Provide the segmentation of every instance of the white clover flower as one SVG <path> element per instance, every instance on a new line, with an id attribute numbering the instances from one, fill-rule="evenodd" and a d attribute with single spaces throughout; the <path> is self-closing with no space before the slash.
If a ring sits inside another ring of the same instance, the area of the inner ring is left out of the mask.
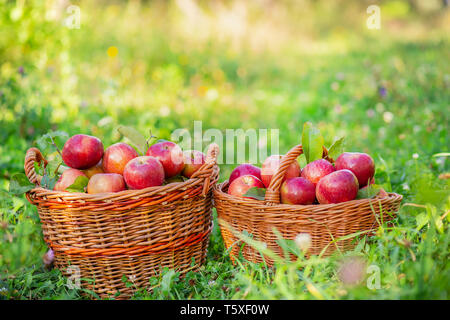
<path id="1" fill-rule="evenodd" d="M 394 114 L 388 111 L 387 111 L 383 113 L 383 120 L 387 123 L 391 123 L 394 117 Z"/>
<path id="2" fill-rule="evenodd" d="M 418 159 L 419 158 L 419 154 L 417 153 L 415 153 L 412 155 L 413 159 Z"/>
<path id="3" fill-rule="evenodd" d="M 295 239 L 295 242 L 300 249 L 304 252 L 305 252 L 310 248 L 311 244 L 311 238 L 310 234 L 306 233 L 301 233 L 297 235 Z"/>

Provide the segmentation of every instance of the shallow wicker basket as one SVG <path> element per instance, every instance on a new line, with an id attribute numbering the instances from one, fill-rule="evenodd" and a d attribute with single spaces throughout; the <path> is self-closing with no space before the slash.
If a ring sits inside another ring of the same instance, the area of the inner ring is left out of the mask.
<path id="1" fill-rule="evenodd" d="M 47 163 L 39 150 L 33 147 L 27 151 L 25 161 L 25 172 L 30 181 L 36 184 L 36 188 L 27 193 L 27 199 L 38 208 L 45 241 L 55 254 L 55 264 L 65 275 L 73 277 L 78 270 L 82 279 L 81 286 L 93 291 L 102 298 L 112 297 L 119 298 L 129 298 L 136 289 L 150 287 L 149 278 L 158 275 L 163 267 L 173 268 L 182 274 L 190 270 L 195 270 L 205 261 L 208 242 L 212 226 L 211 210 L 212 206 L 212 187 L 217 182 L 219 171 L 216 161 L 219 150 L 217 144 L 212 144 L 209 148 L 205 163 L 189 180 L 140 190 L 127 190 L 115 193 L 92 194 L 50 191 L 39 186 L 42 178 L 36 174 L 34 163 Z M 126 285 L 125 280 L 133 285 Z"/>
<path id="2" fill-rule="evenodd" d="M 274 175 L 269 186 L 266 191 L 265 200 L 257 200 L 233 196 L 228 194 L 228 181 L 214 186 L 214 201 L 218 216 L 222 235 L 226 246 L 230 251 L 230 255 L 233 260 L 238 255 L 242 245 L 238 233 L 245 231 L 252 235 L 253 239 L 265 243 L 267 247 L 283 258 L 284 254 L 281 248 L 277 243 L 278 237 L 273 231 L 274 227 L 284 239 L 294 239 L 300 233 L 308 233 L 311 238 L 311 244 L 307 255 L 316 254 L 330 255 L 337 247 L 341 250 L 347 250 L 355 247 L 354 239 L 350 235 L 358 232 L 373 233 L 379 222 L 389 221 L 393 219 L 400 206 L 402 196 L 391 192 L 385 197 L 349 201 L 344 203 L 323 205 L 318 204 L 308 205 L 294 205 L 280 204 L 280 190 L 286 170 L 303 152 L 302 146 L 298 145 L 290 150 L 282 159 L 278 172 Z M 258 263 L 264 261 L 261 253 L 245 243 L 242 252 L 243 257 L 249 261 Z M 328 157 L 328 152 L 324 147 L 323 158 L 329 161 L 334 161 Z M 268 257 L 263 257 L 267 264 L 272 266 L 273 260 Z M 337 239 L 346 236 L 341 242 Z"/>

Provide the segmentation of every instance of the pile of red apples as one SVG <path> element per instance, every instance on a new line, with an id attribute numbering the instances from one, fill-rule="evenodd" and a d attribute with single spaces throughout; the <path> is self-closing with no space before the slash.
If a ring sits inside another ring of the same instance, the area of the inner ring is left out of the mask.
<path id="1" fill-rule="evenodd" d="M 72 185 L 79 176 L 84 176 L 88 178 L 87 193 L 93 194 L 113 192 L 117 192 L 128 189 L 141 189 L 156 186 L 160 186 L 167 183 L 184 181 L 183 177 L 190 178 L 205 162 L 205 156 L 201 151 L 189 150 L 183 152 L 180 146 L 170 141 L 161 141 L 149 146 L 145 156 L 139 156 L 138 152 L 131 146 L 125 143 L 117 143 L 110 146 L 105 150 L 101 140 L 93 136 L 78 134 L 68 139 L 61 152 L 63 161 L 69 168 L 62 173 L 54 187 L 55 191 L 64 191 Z"/>
<path id="2" fill-rule="evenodd" d="M 375 164 L 373 159 L 368 154 L 344 152 L 340 155 L 333 164 L 324 159 L 315 160 L 309 163 L 302 169 L 296 160 L 287 169 L 281 186 L 280 197 L 282 203 L 293 205 L 328 204 L 339 203 L 354 200 L 357 196 L 359 189 L 374 183 Z M 232 171 L 229 180 L 228 194 L 236 196 L 254 198 L 245 194 L 252 188 L 268 188 L 272 178 L 279 168 L 282 156 L 278 155 L 272 155 L 267 158 L 260 168 L 251 164 L 241 164 Z"/>

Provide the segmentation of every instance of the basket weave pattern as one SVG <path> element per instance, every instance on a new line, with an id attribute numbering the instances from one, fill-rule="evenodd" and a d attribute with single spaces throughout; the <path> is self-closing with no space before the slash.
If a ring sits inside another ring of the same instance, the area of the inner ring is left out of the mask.
<path id="1" fill-rule="evenodd" d="M 236 233 L 248 232 L 254 239 L 265 243 L 267 247 L 283 258 L 284 254 L 277 242 L 278 238 L 273 231 L 274 227 L 284 239 L 294 239 L 300 233 L 308 233 L 311 237 L 311 244 L 307 254 L 320 254 L 325 247 L 324 255 L 328 255 L 338 248 L 343 251 L 353 248 L 355 244 L 353 238 L 345 239 L 332 243 L 332 241 L 361 231 L 370 234 L 377 228 L 379 222 L 389 221 L 393 219 L 400 205 L 403 196 L 393 193 L 381 198 L 355 200 L 336 204 L 318 205 L 294 205 L 280 204 L 280 190 L 286 170 L 297 158 L 303 151 L 302 146 L 298 145 L 290 150 L 282 159 L 278 171 L 273 177 L 266 193 L 264 201 L 238 197 L 228 194 L 228 181 L 214 186 L 214 199 L 223 238 L 226 246 L 230 251 L 231 258 L 238 256 L 242 243 Z M 249 261 L 261 263 L 264 259 L 259 252 L 248 245 L 244 245 L 242 252 L 243 257 Z M 324 147 L 323 158 L 333 162 L 328 156 L 328 151 Z M 273 260 L 268 257 L 264 257 L 268 265 L 273 265 Z"/>
<path id="2" fill-rule="evenodd" d="M 114 296 L 120 292 L 119 298 L 126 298 L 132 295 L 136 288 L 149 287 L 149 277 L 158 275 L 163 267 L 169 267 L 183 273 L 197 268 L 204 263 L 212 224 L 211 212 L 212 204 L 212 187 L 217 182 L 219 171 L 216 161 L 219 150 L 217 145 L 213 144 L 209 148 L 205 164 L 187 181 L 138 190 L 127 190 L 115 193 L 93 194 L 63 192 L 48 190 L 38 186 L 42 178 L 34 171 L 34 163 L 46 162 L 37 148 L 28 149 L 25 161 L 25 171 L 31 182 L 37 184 L 36 188 L 27 193 L 27 199 L 38 208 L 45 241 L 55 254 L 55 266 L 68 276 L 73 275 L 73 269 L 67 272 L 67 267 L 71 265 L 79 268 L 81 277 L 91 281 L 82 281 L 82 286 L 97 293 L 102 298 Z M 127 287 L 123 280 L 123 276 L 134 285 Z"/>

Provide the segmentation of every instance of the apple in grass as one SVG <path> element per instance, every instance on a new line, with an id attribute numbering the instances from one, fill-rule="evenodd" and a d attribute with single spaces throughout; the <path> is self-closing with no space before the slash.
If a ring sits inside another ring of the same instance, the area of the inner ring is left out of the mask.
<path id="1" fill-rule="evenodd" d="M 228 194 L 240 197 L 244 197 L 244 196 L 249 189 L 255 187 L 260 188 L 264 188 L 264 184 L 263 183 L 260 179 L 252 175 L 244 175 L 237 178 L 229 185 L 228 190 Z M 247 197 L 250 198 L 252 197 Z"/>
<path id="2" fill-rule="evenodd" d="M 295 178 L 290 178 L 284 181 L 281 187 L 280 193 L 281 195 L 281 202 L 285 204 L 300 205 L 306 205 L 313 204 L 316 198 L 315 185 L 308 180 L 302 177 L 293 177 Z"/>
<path id="3" fill-rule="evenodd" d="M 271 155 L 266 159 L 262 165 L 261 171 L 261 175 L 262 181 L 267 189 L 270 184 L 272 177 L 277 171 L 280 165 L 282 157 L 281 155 Z M 295 160 L 287 169 L 284 178 L 284 180 L 289 178 L 298 177 L 300 176 L 301 170 L 299 163 Z"/>
<path id="4" fill-rule="evenodd" d="M 126 189 L 125 181 L 122 175 L 115 173 L 100 173 L 92 176 L 89 181 L 87 187 L 87 192 L 90 194 L 104 193 L 113 192 L 117 192 L 122 191 Z"/>
<path id="5" fill-rule="evenodd" d="M 229 179 L 229 184 L 230 184 L 237 178 L 241 176 L 248 175 L 252 175 L 256 177 L 261 180 L 261 169 L 258 167 L 251 164 L 249 164 L 245 163 L 238 166 L 231 172 Z"/>
<path id="6" fill-rule="evenodd" d="M 336 160 L 335 165 L 337 170 L 347 169 L 353 172 L 357 178 L 359 183 L 360 187 L 364 187 L 371 181 L 374 176 L 375 172 L 375 164 L 373 159 L 368 154 L 364 153 L 351 152 L 347 152 L 340 155 Z"/>
<path id="7" fill-rule="evenodd" d="M 181 148 L 176 144 L 172 142 L 168 141 L 161 141 L 149 147 L 146 156 L 150 156 L 154 157 L 160 161 L 164 169 L 165 177 L 168 178 L 175 176 L 181 173 L 184 167 L 183 156 L 183 152 Z"/>
<path id="8" fill-rule="evenodd" d="M 126 165 L 124 169 L 123 176 L 127 185 L 131 189 L 141 189 L 154 186 L 159 186 L 163 184 L 165 175 L 163 166 L 160 161 L 156 158 L 151 156 L 141 156 L 133 159 L 129 161 Z"/>
<path id="9" fill-rule="evenodd" d="M 136 150 L 129 145 L 125 143 L 116 143 L 107 148 L 103 156 L 103 168 L 104 172 L 108 173 L 112 173 L 123 174 L 124 169 L 126 164 L 131 160 L 139 156 Z"/>
<path id="10" fill-rule="evenodd" d="M 321 178 L 337 170 L 334 167 L 331 163 L 324 159 L 320 159 L 311 162 L 308 164 L 302 169 L 301 176 L 302 177 L 308 180 L 314 184 L 315 185 L 318 183 Z"/>
<path id="11" fill-rule="evenodd" d="M 182 175 L 187 178 L 189 178 L 205 163 L 206 157 L 204 153 L 196 150 L 189 150 L 183 152 L 183 157 L 184 167 L 182 171 Z"/>
<path id="12" fill-rule="evenodd" d="M 66 188 L 70 187 L 75 181 L 79 176 L 83 176 L 87 177 L 82 171 L 77 169 L 69 168 L 62 173 L 55 185 L 53 190 L 58 191 L 66 191 Z"/>
<path id="13" fill-rule="evenodd" d="M 345 169 L 343 170 L 338 170 L 329 174 L 321 179 L 319 181 L 316 187 L 316 198 L 320 204 L 324 204 L 339 203 L 354 200 L 358 194 L 359 186 L 357 177 L 349 170 Z"/>
<path id="14" fill-rule="evenodd" d="M 93 136 L 86 135 L 82 134 L 77 134 L 68 139 L 64 145 L 62 152 L 62 158 L 65 164 L 70 167 L 76 169 L 87 169 L 96 165 L 102 158 L 104 152 L 104 148 L 101 140 Z"/>

